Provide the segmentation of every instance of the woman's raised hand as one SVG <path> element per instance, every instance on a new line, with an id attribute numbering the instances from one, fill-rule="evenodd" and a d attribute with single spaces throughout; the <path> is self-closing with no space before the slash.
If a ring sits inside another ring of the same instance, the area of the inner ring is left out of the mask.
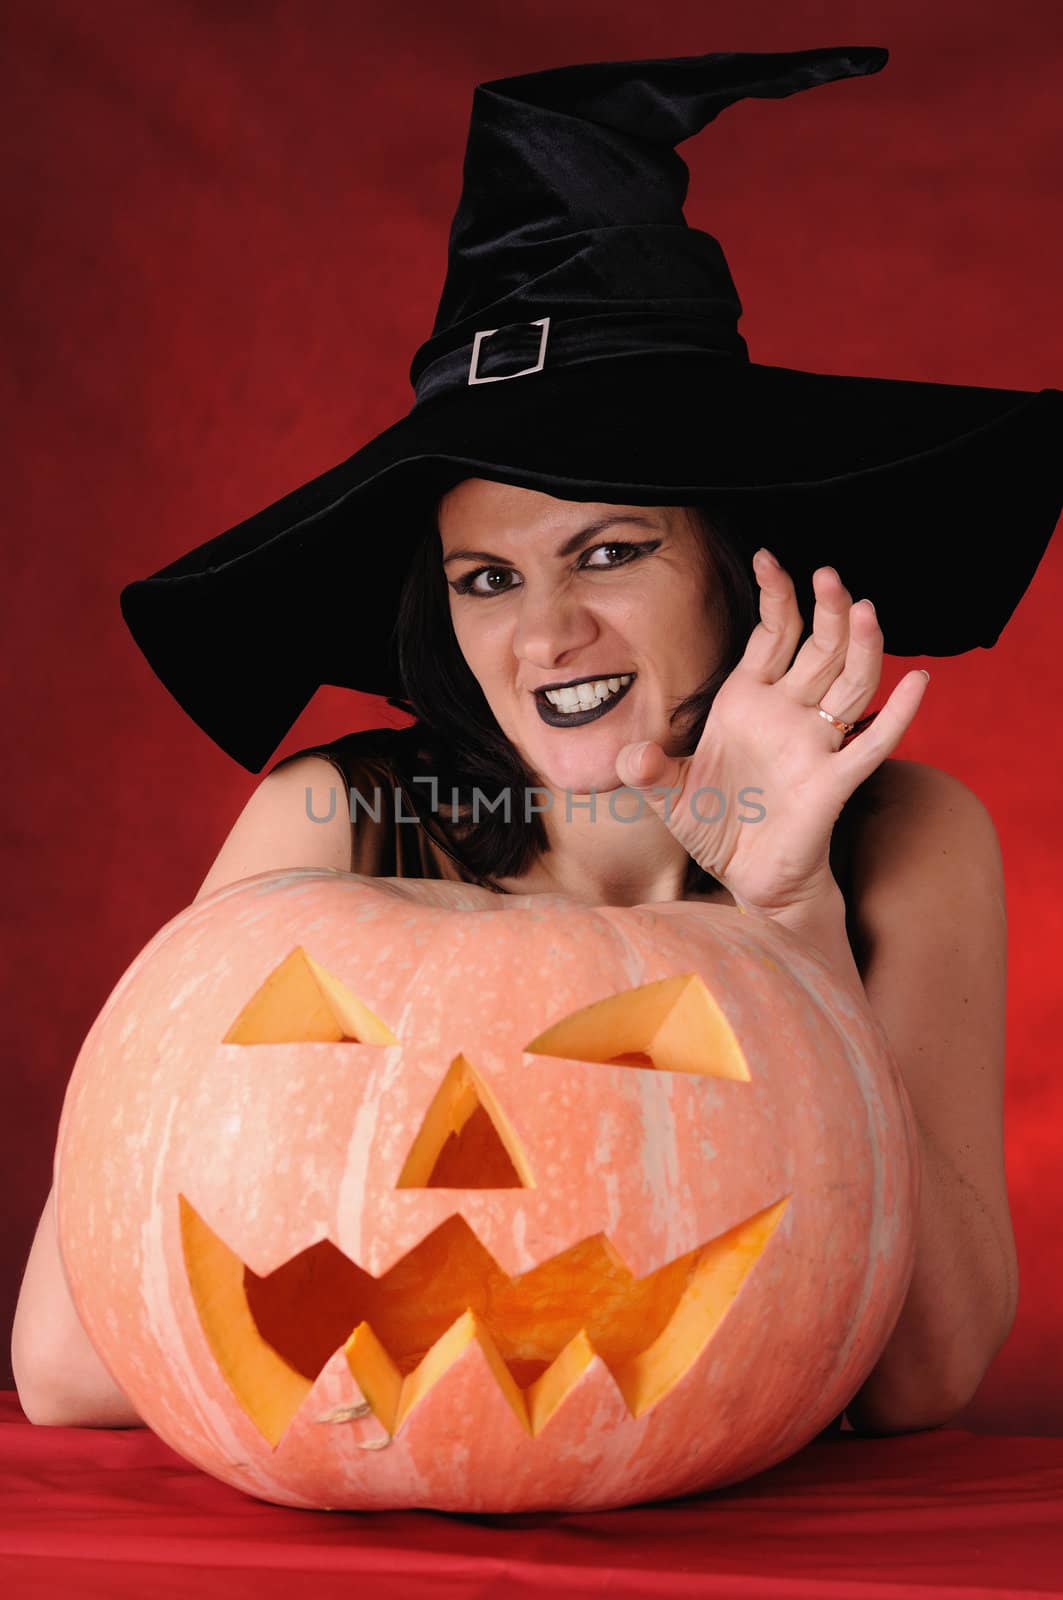
<path id="1" fill-rule="evenodd" d="M 846 800 L 895 748 L 917 713 L 928 679 L 920 669 L 904 675 L 869 727 L 841 748 L 844 734 L 816 711 L 820 707 L 842 722 L 856 722 L 864 713 L 879 685 L 884 640 L 871 601 L 854 602 L 834 568 L 821 566 L 812 576 L 816 599 L 812 634 L 794 656 L 803 625 L 791 577 L 768 552 L 761 550 L 752 560 L 760 591 L 760 619 L 738 664 L 718 691 L 692 756 L 668 756 L 659 744 L 627 745 L 618 754 L 615 771 L 623 784 L 643 791 L 643 804 L 655 811 L 698 864 L 727 887 L 739 907 L 772 913 L 809 901 L 834 885 L 829 862 L 830 835 Z"/>

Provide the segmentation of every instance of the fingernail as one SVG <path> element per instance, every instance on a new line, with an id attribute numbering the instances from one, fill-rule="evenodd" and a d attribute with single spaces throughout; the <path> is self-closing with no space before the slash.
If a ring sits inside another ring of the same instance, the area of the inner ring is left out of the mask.
<path id="1" fill-rule="evenodd" d="M 925 669 L 917 669 L 921 671 L 927 681 L 931 680 L 930 679 L 930 673 Z"/>
<path id="2" fill-rule="evenodd" d="M 772 566 L 779 567 L 780 563 L 767 548 L 761 547 L 755 554 L 754 560 L 758 556 L 765 558 Z"/>

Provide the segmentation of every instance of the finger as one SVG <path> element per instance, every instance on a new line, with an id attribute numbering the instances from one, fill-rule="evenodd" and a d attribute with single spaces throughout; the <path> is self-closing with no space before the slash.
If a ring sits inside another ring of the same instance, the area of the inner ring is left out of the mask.
<path id="1" fill-rule="evenodd" d="M 650 741 L 642 745 L 625 746 L 617 755 L 615 771 L 626 788 L 640 793 L 640 816 L 644 804 L 674 831 L 682 813 L 682 795 L 692 757 L 669 757 L 660 745 Z"/>
<path id="2" fill-rule="evenodd" d="M 616 757 L 615 770 L 622 783 L 634 788 L 673 781 L 673 769 L 679 766 L 679 758 L 669 758 L 661 746 L 652 740 L 623 747 Z"/>
<path id="3" fill-rule="evenodd" d="M 843 670 L 831 686 L 828 696 L 832 711 L 836 704 L 845 707 L 843 711 L 833 713 L 853 722 L 860 717 L 876 692 L 881 678 L 884 638 L 873 604 L 869 599 L 864 599 L 850 607 L 848 619 L 849 638 Z"/>
<path id="4" fill-rule="evenodd" d="M 753 560 L 754 573 L 758 583 L 760 619 L 749 638 L 740 665 L 762 682 L 774 683 L 788 670 L 804 625 L 797 603 L 792 579 L 782 566 L 765 549 L 757 552 Z"/>
<path id="5" fill-rule="evenodd" d="M 872 773 L 897 746 L 917 714 L 927 687 L 928 677 L 921 669 L 915 669 L 900 680 L 870 726 L 833 756 L 833 770 L 840 776 L 847 795 Z"/>
<path id="6" fill-rule="evenodd" d="M 815 603 L 812 632 L 801 647 L 783 681 L 784 687 L 800 704 L 817 706 L 829 688 L 836 687 L 839 676 L 846 667 L 851 637 L 850 615 L 853 603 L 850 593 L 833 567 L 820 567 L 812 574 Z"/>
<path id="7" fill-rule="evenodd" d="M 825 683 L 824 676 L 810 675 L 798 685 L 802 704 L 822 707 L 841 719 L 853 721 L 860 717 L 877 690 L 881 676 L 884 641 L 872 601 L 865 599 L 848 608 L 847 623 L 848 639 L 841 667 L 835 658 L 833 679 Z M 800 655 L 787 680 L 796 675 Z"/>

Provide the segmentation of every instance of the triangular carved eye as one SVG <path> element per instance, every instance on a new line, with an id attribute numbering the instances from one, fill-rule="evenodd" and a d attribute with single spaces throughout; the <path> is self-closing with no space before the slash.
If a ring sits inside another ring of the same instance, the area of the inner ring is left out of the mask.
<path id="1" fill-rule="evenodd" d="M 301 947 L 296 947 L 269 975 L 245 1005 L 221 1042 L 239 1044 L 353 1041 L 366 1044 L 394 1045 L 400 1042 L 383 1021 Z"/>
<path id="2" fill-rule="evenodd" d="M 752 1081 L 747 1063 L 728 1020 L 697 973 L 663 979 L 597 1001 L 556 1022 L 525 1046 L 525 1052 L 563 1058 Z"/>

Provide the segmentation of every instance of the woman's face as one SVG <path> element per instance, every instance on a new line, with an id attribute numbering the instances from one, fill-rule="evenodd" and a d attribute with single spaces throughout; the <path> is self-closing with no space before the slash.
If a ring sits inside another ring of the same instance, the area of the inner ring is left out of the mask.
<path id="1" fill-rule="evenodd" d="M 576 502 L 490 480 L 469 478 L 456 485 L 440 501 L 438 520 L 453 625 L 460 648 L 504 734 L 546 783 L 577 793 L 617 789 L 616 756 L 626 744 L 652 738 L 671 754 L 681 751 L 684 728 L 669 726 L 670 710 L 704 681 L 719 660 L 719 642 L 710 618 L 709 577 L 701 539 L 687 508 Z M 582 695 L 546 699 L 543 689 L 583 683 Z M 604 679 L 606 697 L 597 703 Z"/>

